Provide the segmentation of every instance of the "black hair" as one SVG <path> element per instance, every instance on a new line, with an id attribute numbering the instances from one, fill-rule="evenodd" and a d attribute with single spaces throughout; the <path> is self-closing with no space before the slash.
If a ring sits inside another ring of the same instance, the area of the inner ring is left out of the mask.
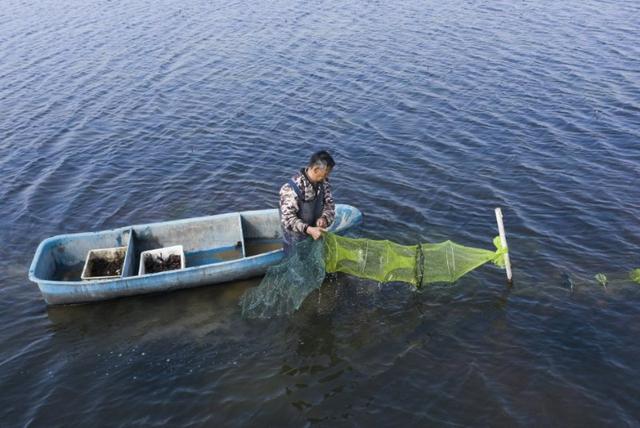
<path id="1" fill-rule="evenodd" d="M 335 162 L 331 155 L 325 150 L 322 150 L 317 152 L 312 155 L 309 162 L 309 166 L 312 167 L 316 165 L 324 167 L 331 169 L 335 166 Z"/>

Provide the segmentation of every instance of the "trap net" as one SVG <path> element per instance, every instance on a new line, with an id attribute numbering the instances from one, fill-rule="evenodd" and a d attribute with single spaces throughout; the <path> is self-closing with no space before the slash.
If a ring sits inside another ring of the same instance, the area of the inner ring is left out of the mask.
<path id="1" fill-rule="evenodd" d="M 500 246 L 499 236 L 494 239 L 495 251 L 462 246 L 451 241 L 435 244 L 428 243 L 411 246 L 404 246 L 388 241 L 381 241 L 366 239 L 357 239 L 342 237 L 329 233 L 324 236 L 324 254 L 325 268 L 327 273 L 340 272 L 380 282 L 405 282 L 417 287 L 430 283 L 441 282 L 454 282 L 467 273 L 490 261 L 502 266 L 506 250 Z"/>
<path id="2" fill-rule="evenodd" d="M 325 276 L 325 265 L 323 259 L 323 240 L 314 241 L 310 238 L 301 242 L 297 243 L 290 256 L 277 265 L 270 267 L 259 285 L 247 291 L 241 298 L 240 302 L 243 317 L 250 318 L 269 318 L 291 314 L 300 307 L 302 303 L 309 294 L 321 286 Z"/>
<path id="3" fill-rule="evenodd" d="M 314 290 L 321 286 L 326 274 L 338 272 L 383 283 L 394 282 L 408 283 L 418 288 L 430 283 L 445 282 L 454 282 L 467 273 L 488 262 L 492 262 L 502 268 L 507 249 L 501 246 L 500 238 L 496 237 L 493 242 L 496 248 L 494 251 L 464 246 L 448 241 L 436 244 L 427 243 L 409 246 L 401 245 L 385 240 L 376 240 L 343 237 L 327 232 L 322 240 L 314 241 L 310 238 L 297 244 L 291 256 L 279 264 L 270 268 L 259 286 L 248 291 L 241 299 L 242 315 L 249 318 L 266 318 L 290 314 L 299 308 L 306 297 Z"/>

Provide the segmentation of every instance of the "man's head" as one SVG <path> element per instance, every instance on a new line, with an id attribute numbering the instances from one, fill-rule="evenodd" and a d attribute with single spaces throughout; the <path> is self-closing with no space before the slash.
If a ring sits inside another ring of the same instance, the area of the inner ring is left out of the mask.
<path id="1" fill-rule="evenodd" d="M 307 177 L 314 183 L 318 183 L 328 178 L 335 164 L 335 162 L 331 156 L 327 151 L 322 150 L 315 153 L 311 156 L 307 170 Z"/>

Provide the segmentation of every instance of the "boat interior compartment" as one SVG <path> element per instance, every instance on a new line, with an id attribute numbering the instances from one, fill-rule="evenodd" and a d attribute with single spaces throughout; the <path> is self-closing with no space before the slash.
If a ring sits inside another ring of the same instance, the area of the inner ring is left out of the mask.
<path id="1" fill-rule="evenodd" d="M 100 232 L 65 235 L 47 242 L 35 268 L 35 276 L 41 279 L 59 281 L 81 281 L 81 274 L 88 252 L 95 249 L 127 246 L 122 272 L 122 278 L 137 276 L 140 254 L 144 251 L 179 245 L 183 245 L 187 268 L 212 264 L 254 256 L 282 249 L 280 222 L 277 213 L 260 211 L 240 213 L 236 213 L 208 218 L 182 220 L 131 227 Z"/>
<path id="2" fill-rule="evenodd" d="M 241 221 L 244 240 L 245 252 L 245 256 L 249 257 L 265 253 L 276 250 L 282 249 L 282 234 L 278 215 L 267 215 L 263 212 L 246 212 L 241 214 Z"/>
<path id="3" fill-rule="evenodd" d="M 205 218 L 193 220 L 181 220 L 135 227 L 133 231 L 133 242 L 135 258 L 134 263 L 136 270 L 139 264 L 140 254 L 144 251 L 179 245 L 183 246 L 185 257 L 185 264 L 187 268 L 243 258 L 245 253 L 240 214 L 235 213 L 211 218 Z"/>
<path id="4" fill-rule="evenodd" d="M 33 272 L 36 277 L 46 280 L 61 281 L 81 281 L 81 275 L 87 255 L 90 250 L 96 249 L 129 246 L 131 233 L 131 229 L 116 229 L 116 230 L 94 233 L 85 233 L 74 235 L 66 235 L 46 242 Z"/>

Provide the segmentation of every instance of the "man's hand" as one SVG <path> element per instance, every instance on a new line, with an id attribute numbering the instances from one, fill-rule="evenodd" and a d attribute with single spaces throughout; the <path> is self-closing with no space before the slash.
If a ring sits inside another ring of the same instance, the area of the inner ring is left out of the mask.
<path id="1" fill-rule="evenodd" d="M 327 228 L 328 224 L 327 225 L 327 220 L 323 217 L 322 217 L 318 219 L 316 223 L 316 226 L 322 228 Z"/>
<path id="2" fill-rule="evenodd" d="M 311 236 L 314 240 L 317 240 L 321 238 L 323 233 L 326 232 L 326 229 L 319 227 L 308 227 L 307 230 L 307 234 Z"/>

